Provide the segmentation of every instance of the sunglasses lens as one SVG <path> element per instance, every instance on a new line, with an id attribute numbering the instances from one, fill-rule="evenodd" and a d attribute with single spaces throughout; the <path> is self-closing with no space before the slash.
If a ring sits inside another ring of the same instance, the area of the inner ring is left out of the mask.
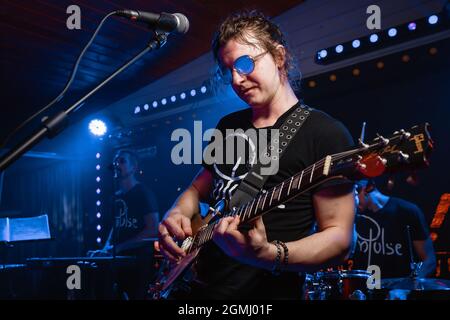
<path id="1" fill-rule="evenodd" d="M 246 55 L 239 57 L 234 63 L 234 67 L 238 73 L 239 72 L 241 74 L 247 75 L 251 73 L 254 69 L 254 64 L 253 60 L 250 56 Z"/>

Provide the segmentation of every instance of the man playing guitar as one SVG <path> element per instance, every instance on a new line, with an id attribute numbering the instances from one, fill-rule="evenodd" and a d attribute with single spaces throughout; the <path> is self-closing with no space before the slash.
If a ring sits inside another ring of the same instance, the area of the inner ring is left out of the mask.
<path id="1" fill-rule="evenodd" d="M 329 181 L 305 192 L 291 201 L 241 226 L 239 216 L 224 217 L 214 228 L 213 241 L 203 249 L 196 267 L 200 285 L 194 287 L 189 297 L 194 298 L 222 299 L 235 298 L 297 299 L 301 297 L 299 272 L 314 271 L 331 264 L 339 263 L 348 255 L 351 244 L 355 211 L 352 182 L 343 178 Z M 300 103 L 293 90 L 292 75 L 293 60 L 283 34 L 275 24 L 258 12 L 243 12 L 228 17 L 222 24 L 213 41 L 213 52 L 218 66 L 220 79 L 226 84 L 230 84 L 235 92 L 250 108 L 233 113 L 221 119 L 217 128 L 225 133 L 225 129 L 277 128 Z M 248 171 L 248 160 L 244 161 L 238 156 L 234 164 L 205 164 L 191 184 L 176 201 L 159 225 L 159 247 L 163 255 L 174 263 L 187 254 L 176 242 L 192 235 L 191 219 L 198 210 L 199 202 L 204 199 L 228 200 L 233 193 L 234 187 Z M 313 109 L 281 159 L 278 172 L 267 179 L 264 188 L 270 188 L 328 155 L 343 151 L 354 144 L 346 128 L 338 121 L 323 112 Z M 310 234 L 315 221 L 318 226 L 318 233 Z"/>

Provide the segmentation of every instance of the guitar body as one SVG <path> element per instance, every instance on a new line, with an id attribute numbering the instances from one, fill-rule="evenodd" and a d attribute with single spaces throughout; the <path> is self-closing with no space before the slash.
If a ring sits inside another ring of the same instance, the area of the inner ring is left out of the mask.
<path id="1" fill-rule="evenodd" d="M 188 288 L 190 282 L 195 281 L 196 273 L 194 268 L 196 259 L 200 253 L 201 247 L 192 250 L 190 250 L 193 240 L 199 232 L 205 228 L 212 219 L 212 211 L 203 219 L 197 212 L 191 220 L 191 225 L 193 232 L 193 236 L 185 239 L 180 247 L 186 252 L 186 256 L 181 259 L 176 263 L 170 263 L 167 259 L 162 263 L 156 279 L 155 284 L 151 285 L 148 291 L 152 300 L 167 299 L 173 291 L 180 290 L 184 290 Z"/>

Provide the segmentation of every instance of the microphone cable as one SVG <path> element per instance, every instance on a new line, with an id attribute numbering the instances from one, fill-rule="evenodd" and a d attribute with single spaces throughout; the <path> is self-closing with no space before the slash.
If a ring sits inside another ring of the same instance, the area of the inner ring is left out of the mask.
<path id="1" fill-rule="evenodd" d="M 88 42 L 83 49 L 79 55 L 71 72 L 71 75 L 62 91 L 58 95 L 58 96 L 45 106 L 24 121 L 18 126 L 9 134 L 7 136 L 2 142 L 2 147 L 6 147 L 6 145 L 14 135 L 15 135 L 26 125 L 36 118 L 40 114 L 44 112 L 57 102 L 59 102 L 64 96 L 64 95 L 71 85 L 73 81 L 78 70 L 79 65 L 83 57 L 87 50 L 90 46 L 100 30 L 103 25 L 107 19 L 113 15 L 117 15 L 117 10 L 108 14 L 103 18 Z M 44 117 L 42 120 L 46 119 Z"/>

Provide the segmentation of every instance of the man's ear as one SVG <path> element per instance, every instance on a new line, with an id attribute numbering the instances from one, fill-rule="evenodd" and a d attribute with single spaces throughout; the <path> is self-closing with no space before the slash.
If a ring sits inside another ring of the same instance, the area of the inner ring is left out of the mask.
<path id="1" fill-rule="evenodd" d="M 282 45 L 277 45 L 276 49 L 278 53 L 277 54 L 276 59 L 276 63 L 278 68 L 283 68 L 284 64 L 285 66 L 286 56 L 286 50 L 284 46 Z"/>

